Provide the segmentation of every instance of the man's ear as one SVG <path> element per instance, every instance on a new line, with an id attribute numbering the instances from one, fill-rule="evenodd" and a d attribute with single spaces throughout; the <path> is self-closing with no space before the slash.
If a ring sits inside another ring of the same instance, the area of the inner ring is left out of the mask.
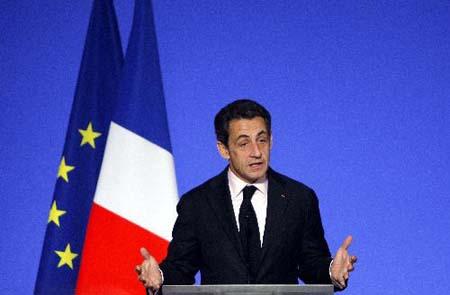
<path id="1" fill-rule="evenodd" d="M 273 138 L 271 134 L 270 137 L 270 147 L 269 145 L 270 149 L 272 149 L 273 143 Z"/>
<path id="2" fill-rule="evenodd" d="M 220 155 L 222 155 L 220 156 L 226 160 L 229 160 L 230 157 L 228 148 L 221 142 L 219 141 L 218 140 L 216 144 Z"/>

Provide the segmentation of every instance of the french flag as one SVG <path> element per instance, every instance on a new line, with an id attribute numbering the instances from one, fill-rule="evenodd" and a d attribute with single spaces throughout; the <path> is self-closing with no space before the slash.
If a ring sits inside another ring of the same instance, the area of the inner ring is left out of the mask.
<path id="1" fill-rule="evenodd" d="M 113 113 L 103 159 L 88 224 L 76 289 L 76 294 L 146 294 L 134 271 L 134 267 L 142 261 L 139 250 L 144 245 L 159 262 L 166 254 L 168 243 L 171 239 L 171 231 L 176 218 L 176 206 L 178 199 L 174 165 L 168 127 L 152 8 L 150 0 L 136 0 L 132 28 L 123 68 L 118 97 Z"/>

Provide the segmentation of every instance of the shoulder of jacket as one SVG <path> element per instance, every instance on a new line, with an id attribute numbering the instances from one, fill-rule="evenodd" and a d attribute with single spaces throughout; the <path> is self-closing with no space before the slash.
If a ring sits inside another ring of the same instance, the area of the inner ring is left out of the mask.
<path id="1" fill-rule="evenodd" d="M 269 170 L 270 176 L 275 181 L 276 181 L 282 185 L 288 190 L 292 190 L 299 191 L 306 193 L 312 193 L 314 192 L 312 188 L 301 182 L 271 169 Z"/>
<path id="2" fill-rule="evenodd" d="M 201 184 L 193 188 L 187 192 L 182 195 L 181 200 L 185 199 L 187 201 L 194 201 L 199 199 L 203 199 L 205 195 L 206 195 L 217 186 L 223 185 L 224 181 L 224 172 L 221 173 L 207 180 Z"/>

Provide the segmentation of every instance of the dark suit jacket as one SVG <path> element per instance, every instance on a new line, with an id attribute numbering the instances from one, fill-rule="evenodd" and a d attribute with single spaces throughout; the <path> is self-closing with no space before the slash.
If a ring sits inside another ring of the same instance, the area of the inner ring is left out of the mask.
<path id="1" fill-rule="evenodd" d="M 190 191 L 182 197 L 177 207 L 178 217 L 173 230 L 173 239 L 169 245 L 168 256 L 160 265 L 164 275 L 164 284 L 193 284 L 196 272 L 200 269 L 202 284 L 248 284 L 248 274 L 231 201 L 227 176 L 227 168 L 222 173 Z M 259 268 L 256 278 L 257 284 L 297 284 L 299 278 L 306 283 L 331 283 L 328 270 L 331 259 L 329 250 L 326 242 L 320 216 L 317 198 L 313 190 L 298 182 L 269 169 L 268 174 L 268 199 L 267 216 Z"/>

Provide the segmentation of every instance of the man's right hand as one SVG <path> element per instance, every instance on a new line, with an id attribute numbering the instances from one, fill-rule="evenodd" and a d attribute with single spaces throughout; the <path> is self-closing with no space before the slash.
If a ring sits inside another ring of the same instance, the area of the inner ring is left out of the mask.
<path id="1" fill-rule="evenodd" d="M 162 284 L 162 277 L 160 269 L 158 264 L 154 257 L 150 255 L 146 248 L 141 248 L 140 250 L 142 257 L 143 255 L 144 260 L 141 265 L 137 265 L 135 269 L 138 275 L 138 279 L 142 282 L 145 287 L 150 289 L 153 293 L 159 290 Z"/>

